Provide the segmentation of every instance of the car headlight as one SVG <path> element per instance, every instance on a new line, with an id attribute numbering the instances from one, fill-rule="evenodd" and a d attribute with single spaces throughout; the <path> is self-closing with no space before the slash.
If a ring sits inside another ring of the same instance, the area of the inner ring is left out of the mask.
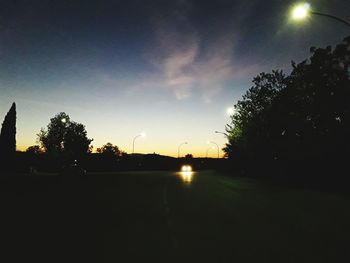
<path id="1" fill-rule="evenodd" d="M 191 172 L 192 171 L 192 167 L 189 165 L 183 165 L 181 169 L 182 172 Z"/>

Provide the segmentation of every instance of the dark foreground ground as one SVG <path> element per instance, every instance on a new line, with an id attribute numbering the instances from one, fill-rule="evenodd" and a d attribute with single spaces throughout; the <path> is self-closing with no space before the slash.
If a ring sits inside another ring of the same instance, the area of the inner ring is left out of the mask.
<path id="1" fill-rule="evenodd" d="M 179 174 L 168 172 L 137 172 L 139 173 L 97 174 L 79 178 L 60 177 L 51 175 L 33 176 L 26 175 L 0 179 L 1 229 L 1 244 L 0 262 L 191 262 L 350 262 L 350 197 L 344 195 L 264 185 L 252 180 L 230 178 L 211 172 L 194 173 L 191 183 L 189 177 L 184 178 Z"/>

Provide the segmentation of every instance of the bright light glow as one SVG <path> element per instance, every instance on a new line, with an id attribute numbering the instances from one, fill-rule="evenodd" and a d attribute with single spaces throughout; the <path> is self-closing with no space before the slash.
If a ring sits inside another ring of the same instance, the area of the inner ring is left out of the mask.
<path id="1" fill-rule="evenodd" d="M 180 174 L 183 181 L 183 182 L 187 183 L 191 183 L 193 179 L 193 174 L 192 167 L 189 165 L 184 165 L 181 168 L 181 170 Z"/>
<path id="2" fill-rule="evenodd" d="M 235 113 L 235 109 L 232 107 L 231 107 L 227 109 L 227 114 L 231 116 L 232 115 Z"/>
<path id="3" fill-rule="evenodd" d="M 62 118 L 61 121 L 62 123 L 66 123 L 66 118 Z"/>
<path id="4" fill-rule="evenodd" d="M 143 131 L 140 135 L 142 136 L 140 137 L 145 137 L 146 135 L 145 131 L 144 133 Z"/>
<path id="5" fill-rule="evenodd" d="M 182 172 L 192 172 L 192 167 L 189 165 L 183 165 L 181 169 Z"/>
<path id="6" fill-rule="evenodd" d="M 193 172 L 189 171 L 190 172 L 181 172 L 181 176 L 182 180 L 186 183 L 191 183 L 193 179 Z"/>
<path id="7" fill-rule="evenodd" d="M 304 19 L 309 15 L 310 9 L 310 4 L 308 3 L 303 3 L 295 5 L 293 9 L 291 14 L 293 19 L 296 20 L 300 20 Z"/>

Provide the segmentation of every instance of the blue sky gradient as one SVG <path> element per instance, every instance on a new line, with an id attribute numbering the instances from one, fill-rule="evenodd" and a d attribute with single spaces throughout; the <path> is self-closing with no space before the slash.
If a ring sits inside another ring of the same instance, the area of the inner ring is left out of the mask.
<path id="1" fill-rule="evenodd" d="M 295 1 L 228 1 L 224 0 L 210 1 L 179 0 L 175 1 L 34 1 L 1 1 L 0 22 L 0 118 L 5 115 L 14 100 L 18 104 L 17 147 L 22 150 L 35 143 L 37 132 L 48 124 L 50 118 L 63 111 L 70 115 L 71 119 L 85 124 L 95 149 L 108 142 L 118 145 L 123 150 L 131 152 L 132 138 L 142 131 L 148 133 L 146 138 L 137 140 L 136 151 L 144 153 L 152 152 L 176 156 L 178 145 L 186 140 L 190 143 L 182 148 L 185 153 L 191 153 L 197 156 L 204 156 L 208 147 L 206 140 L 216 141 L 222 148 L 226 140 L 223 136 L 214 133 L 215 129 L 222 131 L 229 120 L 225 109 L 235 104 L 250 87 L 252 78 L 260 72 L 283 68 L 288 74 L 291 60 L 299 62 L 308 57 L 310 47 L 332 45 L 341 41 L 350 32 L 344 26 L 320 17 L 312 17 L 303 23 L 291 23 L 288 17 L 289 8 Z M 350 4 L 347 0 L 321 1 L 311 1 L 311 5 L 316 11 L 332 13 L 350 21 Z M 216 156 L 215 150 L 210 150 L 210 156 Z"/>

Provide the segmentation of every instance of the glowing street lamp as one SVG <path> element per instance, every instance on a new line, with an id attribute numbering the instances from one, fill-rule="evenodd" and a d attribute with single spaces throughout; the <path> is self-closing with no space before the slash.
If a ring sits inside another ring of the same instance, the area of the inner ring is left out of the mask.
<path id="1" fill-rule="evenodd" d="M 302 20 L 309 16 L 310 12 L 310 4 L 308 3 L 301 3 L 296 5 L 295 5 L 292 10 L 291 15 L 292 19 L 295 20 Z"/>
<path id="2" fill-rule="evenodd" d="M 338 21 L 350 27 L 350 23 L 338 17 L 328 14 L 326 14 L 314 11 L 311 9 L 311 5 L 308 3 L 299 3 L 294 6 L 291 11 L 291 18 L 296 21 L 300 21 L 305 19 L 311 15 L 315 15 L 327 17 Z"/>
<path id="3" fill-rule="evenodd" d="M 183 144 L 188 144 L 188 142 L 185 142 L 181 143 L 178 147 L 178 159 L 180 156 L 180 150 L 181 146 L 185 145 Z"/>
<path id="4" fill-rule="evenodd" d="M 135 145 L 135 140 L 140 137 L 145 137 L 146 135 L 143 131 L 142 133 L 134 137 L 133 142 L 133 146 L 132 153 L 134 153 Z"/>

